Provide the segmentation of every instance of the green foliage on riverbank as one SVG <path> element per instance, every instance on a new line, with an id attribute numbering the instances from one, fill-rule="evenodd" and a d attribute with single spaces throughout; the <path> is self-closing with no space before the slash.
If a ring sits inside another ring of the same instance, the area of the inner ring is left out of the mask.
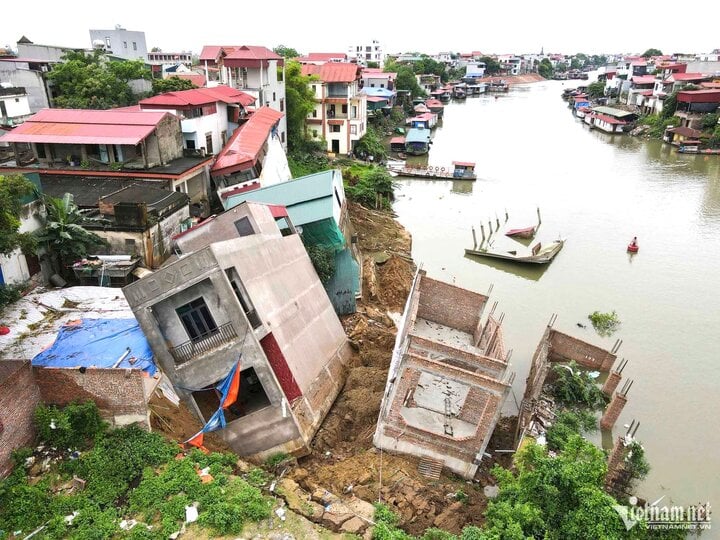
<path id="1" fill-rule="evenodd" d="M 553 380 L 550 384 L 551 394 L 560 405 L 571 408 L 583 408 L 593 410 L 600 410 L 605 406 L 606 400 L 599 387 L 586 371 L 580 368 L 574 361 L 566 365 L 555 365 L 552 369 Z"/>
<path id="2" fill-rule="evenodd" d="M 600 336 L 607 337 L 616 332 L 619 328 L 621 323 L 619 317 L 615 311 L 604 313 L 597 311 L 593 311 L 588 317 L 594 329 Z"/>
<path id="3" fill-rule="evenodd" d="M 39 433 L 46 434 L 48 454 L 34 454 L 32 449 L 15 452 L 16 465 L 11 475 L 0 483 L 0 538 L 7 538 L 11 531 L 22 531 L 22 538 L 39 527 L 44 526 L 33 538 L 40 540 L 67 538 L 82 540 L 119 538 L 161 540 L 179 530 L 185 520 L 185 507 L 197 503 L 198 523 L 216 535 L 239 534 L 245 523 L 268 519 L 273 502 L 248 480 L 232 475 L 236 455 L 213 453 L 207 455 L 197 450 L 177 459 L 178 446 L 157 434 L 150 433 L 135 425 L 107 431 L 99 419 L 97 407 L 91 402 L 60 409 L 42 406 L 36 414 Z M 49 441 L 60 442 L 72 448 L 87 449 L 77 458 L 61 448 L 50 449 Z M 47 461 L 48 470 L 39 476 L 26 470 L 26 459 L 31 466 L 34 457 L 34 468 Z M 119 527 L 122 518 L 139 520 L 138 524 L 128 532 Z M 83 491 L 69 489 L 74 476 L 86 481 Z M 206 468 L 213 477 L 212 482 L 204 483 L 197 472 Z M 48 433 L 60 429 L 59 436 Z"/>
<path id="4" fill-rule="evenodd" d="M 346 195 L 352 200 L 368 208 L 379 209 L 389 209 L 394 196 L 394 187 L 392 178 L 383 166 L 355 163 L 343 170 Z"/>

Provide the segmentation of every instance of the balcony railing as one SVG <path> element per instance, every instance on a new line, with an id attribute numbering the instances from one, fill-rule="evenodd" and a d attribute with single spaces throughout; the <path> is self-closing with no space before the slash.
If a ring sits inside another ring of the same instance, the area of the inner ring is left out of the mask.
<path id="1" fill-rule="evenodd" d="M 177 364 L 182 364 L 197 356 L 210 351 L 232 341 L 237 338 L 237 334 L 231 323 L 227 323 L 217 328 L 213 333 L 195 341 L 188 341 L 176 347 L 171 348 L 170 351 Z"/>

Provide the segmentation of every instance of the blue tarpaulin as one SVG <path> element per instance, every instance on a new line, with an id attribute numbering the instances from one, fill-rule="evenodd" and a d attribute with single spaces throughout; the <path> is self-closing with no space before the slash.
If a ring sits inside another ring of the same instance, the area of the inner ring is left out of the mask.
<path id="1" fill-rule="evenodd" d="M 81 319 L 78 324 L 70 324 L 62 327 L 53 345 L 33 358 L 32 366 L 73 368 L 80 367 L 112 368 L 129 348 L 129 352 L 117 367 L 142 369 L 152 376 L 157 370 L 150 345 L 134 317 L 129 319 Z"/>

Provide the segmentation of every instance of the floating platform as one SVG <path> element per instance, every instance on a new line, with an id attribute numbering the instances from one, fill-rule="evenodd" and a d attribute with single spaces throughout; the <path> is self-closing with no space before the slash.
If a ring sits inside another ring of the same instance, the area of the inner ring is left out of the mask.
<path id="1" fill-rule="evenodd" d="M 403 163 L 388 163 L 387 168 L 391 174 L 402 176 L 430 179 L 453 180 L 466 180 L 473 181 L 477 179 L 474 169 L 476 163 L 468 162 L 453 162 L 452 167 L 429 166 L 425 168 L 419 167 L 410 167 Z"/>

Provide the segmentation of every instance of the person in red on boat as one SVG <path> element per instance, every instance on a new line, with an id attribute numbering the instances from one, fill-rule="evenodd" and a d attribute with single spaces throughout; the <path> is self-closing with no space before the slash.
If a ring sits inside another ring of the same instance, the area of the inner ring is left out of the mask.
<path id="1" fill-rule="evenodd" d="M 637 238 L 635 235 L 635 238 L 634 236 L 630 245 L 632 247 L 637 247 Z"/>

